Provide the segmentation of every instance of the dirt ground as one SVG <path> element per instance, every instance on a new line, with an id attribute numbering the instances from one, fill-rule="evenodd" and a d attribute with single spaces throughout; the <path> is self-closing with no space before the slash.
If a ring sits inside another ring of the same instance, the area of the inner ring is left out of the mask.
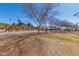
<path id="1" fill-rule="evenodd" d="M 53 34 L 47 34 L 35 35 L 28 36 L 27 34 L 22 34 L 10 35 L 0 36 L 0 55 L 3 56 L 75 56 L 79 55 L 79 45 L 78 40 L 79 42 L 78 36 L 79 38 L 78 33 L 73 33 L 69 34 L 71 33 L 66 34 L 68 33 L 55 33 L 57 34 L 53 33 L 55 34 L 51 33 Z M 71 37 L 73 37 L 73 41 L 67 40 L 67 42 L 64 38 L 62 41 L 59 37 L 57 37 L 57 35 L 61 35 L 61 37 L 64 37 L 64 35 L 68 35 L 66 38 L 66 39 L 70 39 L 68 38 L 70 37 L 71 40 Z M 55 36 L 50 38 L 49 39 L 48 35 L 50 36 L 53 35 Z M 70 35 L 73 34 L 72 36 L 69 36 Z M 57 38 L 53 38 L 56 36 Z M 76 41 L 74 40 L 77 39 Z M 46 39 L 45 37 L 46 35 Z"/>

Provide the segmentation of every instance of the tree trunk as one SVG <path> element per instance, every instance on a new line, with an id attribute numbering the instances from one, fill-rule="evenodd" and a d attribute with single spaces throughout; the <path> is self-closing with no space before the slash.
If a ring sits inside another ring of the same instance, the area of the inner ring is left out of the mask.
<path id="1" fill-rule="evenodd" d="M 39 35 L 40 31 L 38 28 L 38 33 Z"/>
<path id="2" fill-rule="evenodd" d="M 48 31 L 47 33 L 48 29 L 46 26 L 45 32 L 47 35 Z"/>
<path id="3" fill-rule="evenodd" d="M 38 26 L 38 34 L 40 34 L 40 26 Z"/>
<path id="4" fill-rule="evenodd" d="M 48 33 L 46 28 L 45 33 L 47 34 Z"/>

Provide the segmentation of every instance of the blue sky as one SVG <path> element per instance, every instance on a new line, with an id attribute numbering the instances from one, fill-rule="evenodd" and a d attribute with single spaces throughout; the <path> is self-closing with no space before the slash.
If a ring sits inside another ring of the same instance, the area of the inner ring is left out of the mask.
<path id="1" fill-rule="evenodd" d="M 0 3 L 0 22 L 3 22 L 10 23 L 10 24 L 14 22 L 18 22 L 17 21 L 18 18 L 22 20 L 22 21 L 26 23 L 31 22 L 34 24 L 31 20 L 27 19 L 29 18 L 25 16 L 22 12 L 21 8 L 19 4 L 11 4 L 13 3 L 10 4 L 6 3 L 8 4 L 4 3 L 5 4 L 1 3 L 3 4 Z M 74 3 L 76 4 L 71 3 L 73 4 L 64 3 L 66 4 L 60 4 L 60 5 L 56 7 L 56 10 L 61 14 L 57 16 L 58 18 L 63 20 L 66 19 L 71 22 L 75 23 L 78 22 L 79 24 L 79 18 L 73 16 L 73 14 L 79 11 L 79 4 Z"/>
<path id="2" fill-rule="evenodd" d="M 20 6 L 17 4 L 0 4 L 0 22 L 4 22 L 11 23 L 11 21 L 16 22 L 16 17 L 17 19 L 20 15 Z M 12 20 L 9 19 L 12 18 Z"/>
<path id="3" fill-rule="evenodd" d="M 61 4 L 57 7 L 56 7 L 60 14 L 58 17 L 59 18 L 63 20 L 64 19 L 68 20 L 69 21 L 74 23 L 78 22 L 79 24 L 79 18 L 74 16 L 73 15 L 78 12 L 79 12 L 79 4 L 75 3 L 68 3 L 70 4 L 66 3 L 65 4 Z"/>
<path id="4" fill-rule="evenodd" d="M 21 21 L 27 23 L 30 22 L 32 21 L 29 21 L 28 17 L 25 16 L 22 12 L 21 8 L 19 4 L 15 4 L 9 3 L 10 4 L 6 3 L 8 4 L 5 3 L 4 4 L 0 4 L 0 22 L 3 22 L 1 23 L 5 22 L 10 24 L 15 23 L 16 23 L 18 19 L 23 20 Z"/>

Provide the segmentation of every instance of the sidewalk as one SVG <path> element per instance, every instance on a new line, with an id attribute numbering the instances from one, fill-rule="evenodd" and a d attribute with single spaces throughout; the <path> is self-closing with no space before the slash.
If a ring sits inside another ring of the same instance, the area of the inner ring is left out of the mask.
<path id="1" fill-rule="evenodd" d="M 6 35 L 17 34 L 24 34 L 22 33 L 26 34 L 35 33 L 38 31 L 34 30 L 30 30 L 28 31 L 18 31 L 6 32 L 0 32 L 0 35 Z"/>

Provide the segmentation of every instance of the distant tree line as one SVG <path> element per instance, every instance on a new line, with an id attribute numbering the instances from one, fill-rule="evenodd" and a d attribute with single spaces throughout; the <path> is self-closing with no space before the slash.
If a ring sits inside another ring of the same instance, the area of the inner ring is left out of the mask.
<path id="1" fill-rule="evenodd" d="M 26 24 L 19 19 L 18 18 L 18 23 L 6 24 L 8 23 L 0 23 L 0 29 L 5 29 L 5 31 L 19 31 L 30 30 L 34 29 L 34 26 L 30 23 L 28 23 Z"/>
<path id="2" fill-rule="evenodd" d="M 79 30 L 79 26 L 78 23 L 75 23 L 75 24 L 66 20 L 60 20 L 56 18 L 53 18 L 53 19 L 49 21 L 47 26 L 47 30 L 51 30 L 49 29 L 54 30 L 59 30 L 66 29 L 72 31 L 78 31 Z M 26 24 L 19 19 L 17 21 L 19 22 L 10 24 L 4 23 L 0 23 L 0 29 L 5 29 L 5 31 L 19 31 L 32 30 L 38 30 L 39 26 L 34 26 L 30 23 L 28 23 Z M 46 31 L 46 27 L 43 25 L 41 25 L 39 30 L 42 31 Z"/>
<path id="3" fill-rule="evenodd" d="M 78 31 L 79 30 L 79 26 L 78 23 L 75 23 L 75 24 L 66 20 L 61 20 L 54 18 L 56 19 L 52 19 L 49 23 L 50 26 L 48 27 L 51 29 L 58 29 L 65 30 L 74 31 Z"/>

